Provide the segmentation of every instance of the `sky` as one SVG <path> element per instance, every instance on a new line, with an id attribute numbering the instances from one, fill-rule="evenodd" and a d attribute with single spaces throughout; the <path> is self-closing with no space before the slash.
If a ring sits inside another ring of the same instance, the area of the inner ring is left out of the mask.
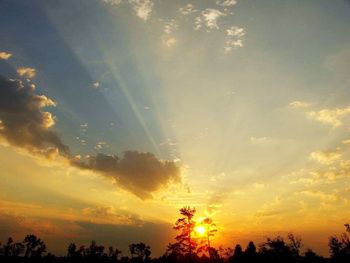
<path id="1" fill-rule="evenodd" d="M 177 233 L 171 228 L 179 215 L 178 210 L 184 206 L 197 207 L 196 218 L 211 217 L 219 229 L 213 240 L 213 246 L 233 247 L 237 242 L 245 246 L 251 240 L 262 242 L 267 236 L 284 235 L 291 232 L 302 237 L 306 248 L 311 248 L 323 255 L 328 255 L 327 241 L 329 236 L 343 232 L 343 224 L 350 221 L 350 101 L 350 2 L 346 0 L 279 1 L 275 0 L 49 0 L 1 0 L 0 8 L 0 240 L 4 241 L 10 235 L 20 241 L 27 233 L 35 233 L 47 243 L 49 250 L 57 254 L 64 254 L 69 243 L 87 244 L 93 239 L 99 243 L 120 247 L 127 256 L 127 244 L 143 241 L 151 246 L 153 256 L 160 256 Z"/>

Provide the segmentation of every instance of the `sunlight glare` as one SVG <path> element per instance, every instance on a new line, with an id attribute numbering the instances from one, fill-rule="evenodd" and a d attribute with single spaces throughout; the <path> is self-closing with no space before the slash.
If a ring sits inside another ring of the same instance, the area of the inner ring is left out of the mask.
<path id="1" fill-rule="evenodd" d="M 195 228 L 195 229 L 197 233 L 201 236 L 203 236 L 205 234 L 206 230 L 204 226 L 202 225 L 200 225 Z"/>

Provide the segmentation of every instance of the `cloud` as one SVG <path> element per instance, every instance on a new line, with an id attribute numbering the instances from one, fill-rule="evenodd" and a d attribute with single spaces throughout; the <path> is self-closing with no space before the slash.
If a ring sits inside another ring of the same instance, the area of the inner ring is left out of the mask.
<path id="1" fill-rule="evenodd" d="M 64 155 L 68 154 L 69 150 L 63 143 L 57 134 L 49 129 L 55 124 L 55 120 L 51 113 L 42 111 L 42 108 L 49 106 L 55 106 L 55 102 L 43 95 L 39 95 L 35 94 L 35 87 L 33 84 L 25 85 L 19 80 L 13 80 L 0 77 L 0 136 L 6 139 L 6 141 L 12 145 L 24 148 L 33 153 L 43 154 L 49 158 L 59 152 Z"/>
<path id="2" fill-rule="evenodd" d="M 186 6 L 179 8 L 179 12 L 183 15 L 187 15 L 191 14 L 195 12 L 196 12 L 198 11 L 194 9 L 194 5 L 190 4 L 187 4 Z"/>
<path id="3" fill-rule="evenodd" d="M 152 255 L 161 256 L 163 252 L 163 245 L 168 243 L 172 236 L 172 225 L 167 223 L 152 223 L 148 221 L 138 221 L 134 223 L 126 224 L 113 220 L 109 223 L 103 222 L 103 218 L 97 218 L 100 213 L 97 211 L 96 216 L 98 222 L 92 222 L 86 219 L 82 220 L 60 219 L 47 218 L 43 217 L 24 216 L 16 214 L 0 213 L 0 240 L 6 240 L 9 236 L 13 237 L 15 241 L 21 241 L 28 233 L 32 233 L 38 236 L 45 241 L 49 251 L 58 256 L 62 256 L 66 255 L 66 244 L 73 242 L 80 246 L 89 244 L 89 240 L 97 240 L 100 245 L 117 245 L 120 250 L 128 252 L 128 245 L 136 240 L 140 240 L 150 245 L 152 249 Z M 96 210 L 101 210 L 102 216 L 104 207 L 96 208 Z M 127 213 L 122 213 L 121 217 L 127 216 Z M 94 213 L 94 208 L 91 208 L 91 213 Z M 112 215 L 107 212 L 107 217 Z M 88 213 L 86 218 L 91 218 Z M 87 209 L 82 212 L 89 212 Z M 131 213 L 130 217 L 135 217 Z"/>
<path id="4" fill-rule="evenodd" d="M 213 29 L 219 29 L 218 23 L 217 22 L 220 17 L 226 16 L 226 14 L 216 9 L 208 8 L 207 8 L 201 12 L 201 16 L 196 17 L 195 22 L 195 30 L 197 30 L 201 28 L 203 24 L 208 30 Z"/>
<path id="5" fill-rule="evenodd" d="M 220 6 L 224 6 L 226 7 L 233 6 L 237 4 L 237 1 L 235 0 L 220 0 L 216 1 L 216 4 Z"/>
<path id="6" fill-rule="evenodd" d="M 106 142 L 102 141 L 98 141 L 100 142 L 97 142 L 95 147 L 93 147 L 97 150 L 100 150 L 105 148 L 109 148 L 109 146 Z"/>
<path id="7" fill-rule="evenodd" d="M 331 150 L 327 151 L 315 151 L 310 154 L 310 158 L 315 161 L 319 162 L 319 163 L 328 165 L 333 163 L 341 158 L 342 155 L 339 149 L 332 151 Z"/>
<path id="8" fill-rule="evenodd" d="M 267 137 L 250 137 L 250 142 L 253 144 L 260 144 L 265 143 L 269 140 L 268 139 Z"/>
<path id="9" fill-rule="evenodd" d="M 343 140 L 342 143 L 346 145 L 350 145 L 350 139 L 346 139 L 348 140 Z"/>
<path id="10" fill-rule="evenodd" d="M 0 52 L 0 59 L 7 60 L 12 56 L 12 54 L 5 52 Z"/>
<path id="11" fill-rule="evenodd" d="M 85 218 L 89 220 L 89 222 L 92 222 L 100 224 L 106 223 L 110 223 L 122 225 L 141 225 L 145 222 L 143 221 L 142 221 L 138 215 L 130 213 L 124 210 L 117 208 L 113 206 L 97 206 L 93 207 L 87 207 L 82 209 L 82 214 L 83 214 Z"/>
<path id="12" fill-rule="evenodd" d="M 305 190 L 297 193 L 295 194 L 300 194 L 305 195 L 310 197 L 319 199 L 324 201 L 333 202 L 337 201 L 339 199 L 337 195 L 333 194 L 331 194 L 320 191 Z"/>
<path id="13" fill-rule="evenodd" d="M 178 27 L 177 23 L 175 19 L 171 19 L 171 20 L 165 22 L 164 25 L 162 40 L 163 44 L 164 44 L 169 47 L 173 46 L 177 42 L 176 38 L 172 36 L 173 33 Z"/>
<path id="14" fill-rule="evenodd" d="M 17 69 L 17 72 L 20 76 L 30 78 L 34 78 L 36 75 L 36 69 L 27 67 L 21 67 Z"/>
<path id="15" fill-rule="evenodd" d="M 149 0 L 129 0 L 129 2 L 133 7 L 134 11 L 135 11 L 137 16 L 145 21 L 148 20 L 152 12 L 154 4 L 153 1 Z"/>
<path id="16" fill-rule="evenodd" d="M 311 106 L 311 103 L 303 101 L 294 101 L 290 103 L 289 102 L 289 107 L 292 108 L 296 109 L 299 108 L 306 108 Z"/>
<path id="17" fill-rule="evenodd" d="M 244 36 L 246 34 L 244 28 L 239 27 L 235 26 L 232 26 L 232 27 L 226 30 L 227 34 L 227 36 L 239 37 L 240 38 Z"/>
<path id="18" fill-rule="evenodd" d="M 176 19 L 172 19 L 170 20 L 165 22 L 163 32 L 168 35 L 172 33 L 176 30 L 178 26 L 175 20 Z"/>
<path id="19" fill-rule="evenodd" d="M 230 28 L 226 30 L 226 39 L 224 47 L 224 50 L 226 53 L 231 51 L 236 48 L 243 47 L 243 38 L 246 34 L 245 29 L 241 27 L 235 26 L 231 26 Z"/>
<path id="20" fill-rule="evenodd" d="M 122 3 L 122 0 L 103 0 L 104 3 L 107 4 L 114 6 L 116 6 Z"/>
<path id="21" fill-rule="evenodd" d="M 115 155 L 110 155 L 100 154 L 91 157 L 85 162 L 78 160 L 72 160 L 72 164 L 80 168 L 99 172 L 108 177 L 113 178 L 118 185 L 142 199 L 147 199 L 152 198 L 152 192 L 156 191 L 163 187 L 167 186 L 171 182 L 181 182 L 179 167 L 172 161 L 163 161 L 158 159 L 151 153 L 146 153 L 135 151 L 126 151 L 121 158 Z"/>
<path id="22" fill-rule="evenodd" d="M 162 39 L 163 44 L 167 46 L 168 47 L 174 46 L 177 42 L 177 40 L 173 37 L 169 37 L 163 36 Z"/>
<path id="23" fill-rule="evenodd" d="M 93 88 L 98 89 L 100 86 L 100 82 L 96 81 L 98 82 L 94 82 L 93 84 Z"/>
<path id="24" fill-rule="evenodd" d="M 286 200 L 281 198 L 280 196 L 276 196 L 274 199 L 267 203 L 265 203 L 259 208 L 255 214 L 255 217 L 259 218 L 264 217 L 276 217 L 289 212 L 291 210 L 285 208 L 285 202 Z"/>
<path id="25" fill-rule="evenodd" d="M 330 125 L 334 128 L 336 128 L 343 125 L 343 124 L 341 119 L 346 116 L 350 114 L 350 107 L 345 107 L 347 108 L 324 109 L 317 111 L 310 111 L 308 114 L 309 117 L 313 119 L 322 123 Z"/>
<path id="26" fill-rule="evenodd" d="M 13 80 L 0 77 L 0 136 L 6 140 L 11 145 L 25 149 L 33 154 L 39 154 L 51 159 L 56 156 L 60 155 L 70 160 L 71 164 L 79 168 L 86 169 L 97 172 L 108 177 L 112 177 L 119 186 L 143 199 L 151 198 L 153 192 L 165 186 L 171 182 L 180 182 L 180 170 L 174 161 L 163 161 L 158 159 L 151 153 L 143 153 L 135 151 L 126 151 L 122 157 L 112 156 L 101 154 L 94 156 L 88 156 L 88 163 L 81 162 L 79 158 L 72 158 L 69 152 L 69 147 L 65 145 L 57 134 L 50 129 L 55 123 L 55 119 L 50 112 L 42 111 L 42 108 L 49 106 L 55 106 L 55 102 L 43 95 L 39 95 L 35 94 L 35 87 L 33 84 L 25 85 L 19 80 Z M 105 142 L 99 141 L 96 146 L 98 150 L 104 147 L 108 147 Z M 80 125 L 82 129 L 87 129 L 88 123 Z M 81 144 L 86 144 L 85 140 L 81 140 Z"/>

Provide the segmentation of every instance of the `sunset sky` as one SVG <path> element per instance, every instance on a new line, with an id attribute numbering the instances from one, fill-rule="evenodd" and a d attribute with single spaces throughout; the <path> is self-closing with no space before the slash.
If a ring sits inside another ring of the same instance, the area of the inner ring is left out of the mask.
<path id="1" fill-rule="evenodd" d="M 184 206 L 197 207 L 197 218 L 209 216 L 216 222 L 219 230 L 213 241 L 214 246 L 232 247 L 239 242 L 244 248 L 250 239 L 259 244 L 265 237 L 292 232 L 302 237 L 305 245 L 324 255 L 328 255 L 327 240 L 330 235 L 340 233 L 350 216 L 350 0 L 293 0 L 287 1 L 263 0 L 1 0 L 0 5 L 0 240 L 4 242 L 9 235 L 21 241 L 26 233 L 34 233 L 46 241 L 49 251 L 63 255 L 70 241 L 87 245 L 92 238 L 99 243 L 121 247 L 124 255 L 128 255 L 127 244 L 144 241 L 152 247 L 152 256 L 160 256 L 176 233 L 171 227 L 179 216 L 178 210 Z"/>

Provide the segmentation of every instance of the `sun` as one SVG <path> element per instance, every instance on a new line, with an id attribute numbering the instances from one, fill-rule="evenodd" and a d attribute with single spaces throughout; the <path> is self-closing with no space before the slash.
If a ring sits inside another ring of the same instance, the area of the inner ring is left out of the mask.
<path id="1" fill-rule="evenodd" d="M 205 227 L 203 225 L 199 225 L 195 227 L 195 229 L 196 233 L 200 236 L 204 236 L 206 231 Z"/>

